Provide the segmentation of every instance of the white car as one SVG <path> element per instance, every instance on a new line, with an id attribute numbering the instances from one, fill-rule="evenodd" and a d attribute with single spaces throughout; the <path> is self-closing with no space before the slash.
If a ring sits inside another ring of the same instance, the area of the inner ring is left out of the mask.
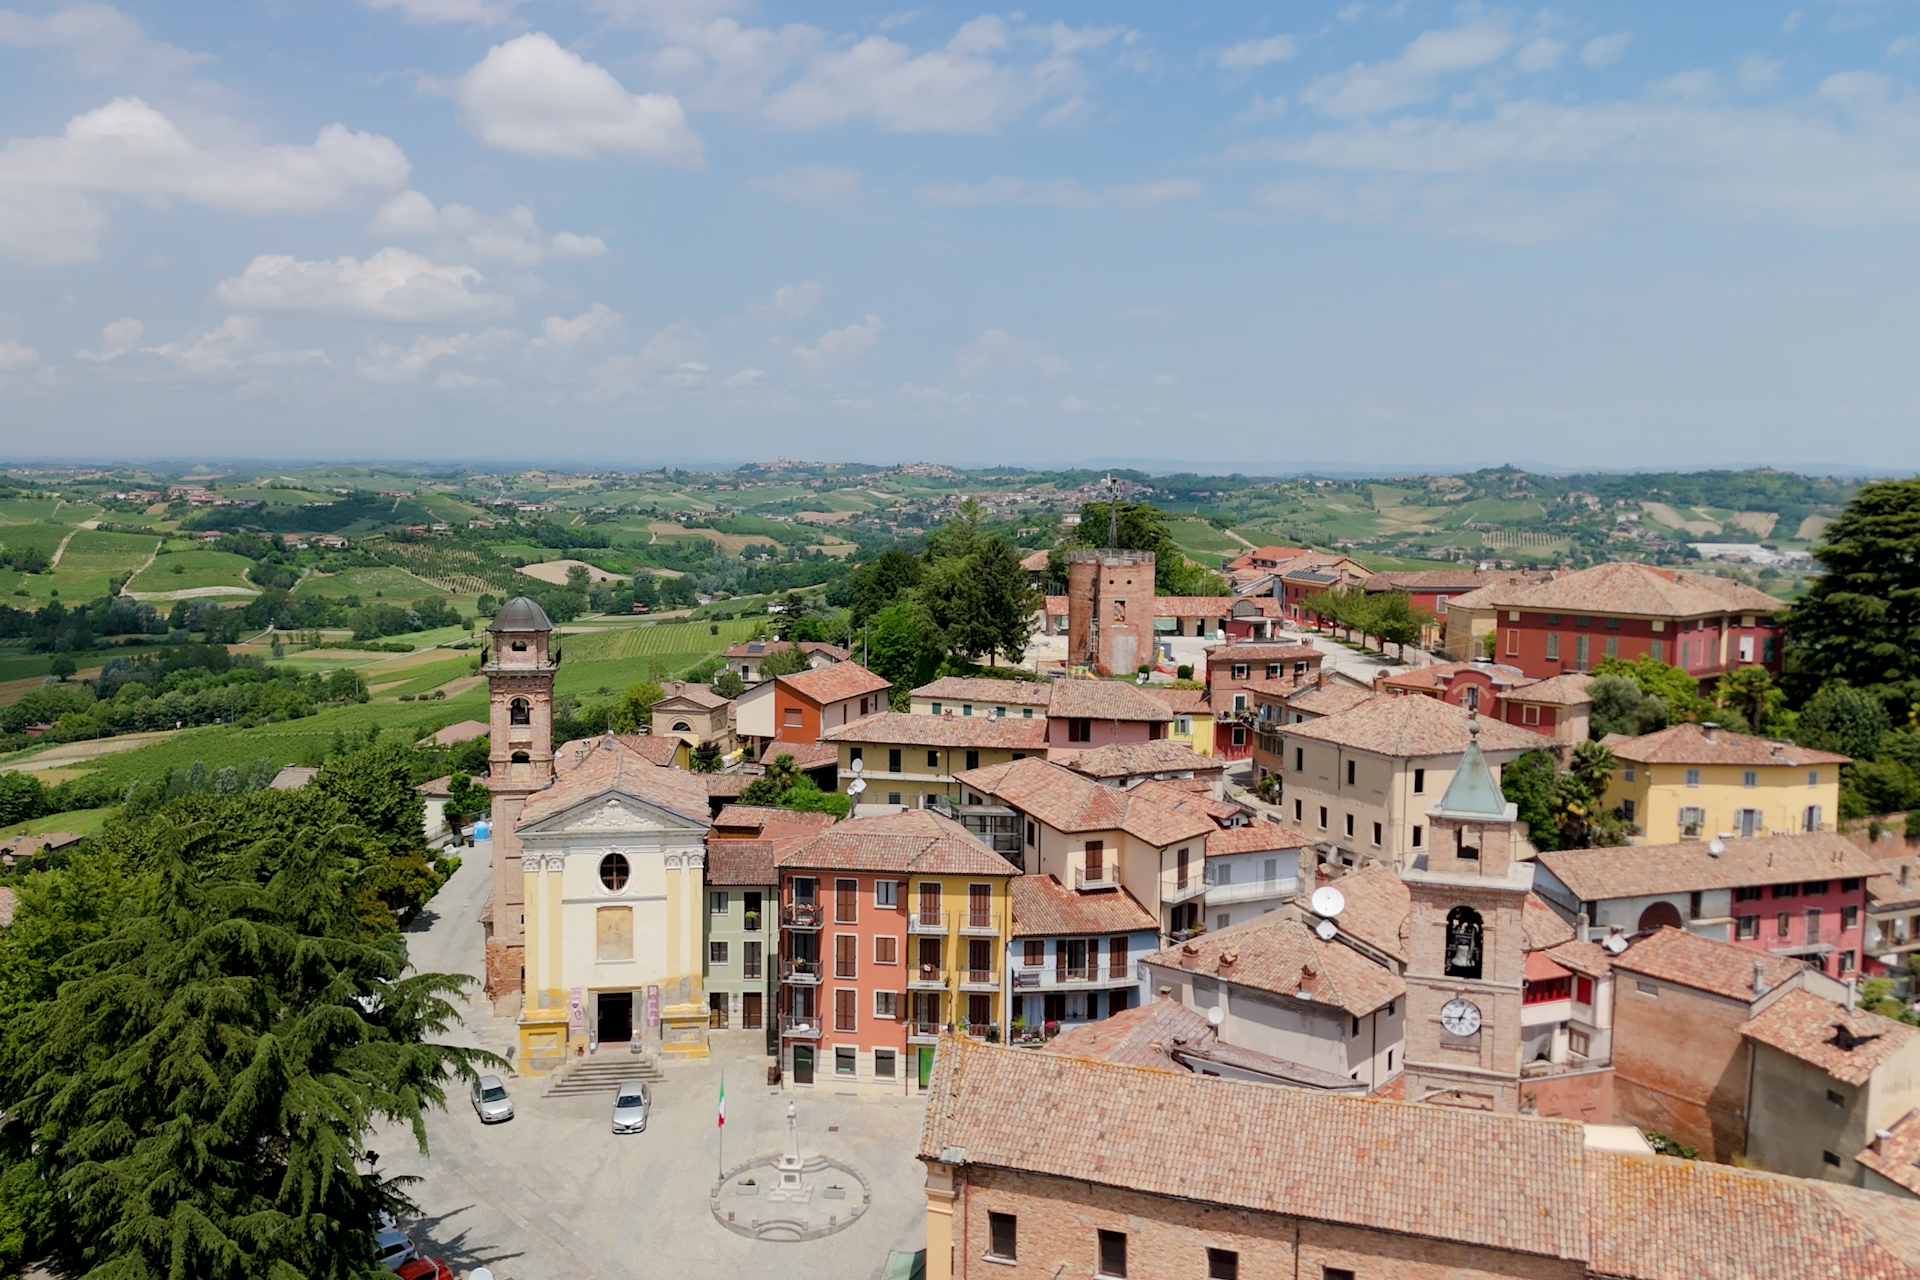
<path id="1" fill-rule="evenodd" d="M 395 1271 L 418 1256 L 416 1246 L 407 1233 L 388 1224 L 377 1231 L 375 1238 L 375 1260 L 389 1271 Z"/>
<path id="2" fill-rule="evenodd" d="M 510 1097 L 504 1084 L 499 1077 L 490 1074 L 480 1076 L 471 1087 L 471 1100 L 477 1115 L 485 1125 L 512 1119 L 514 1114 Z"/>
<path id="3" fill-rule="evenodd" d="M 616 1134 L 645 1132 L 650 1104 L 650 1090 L 645 1082 L 636 1080 L 621 1083 L 618 1087 L 612 1117 L 612 1132 Z"/>

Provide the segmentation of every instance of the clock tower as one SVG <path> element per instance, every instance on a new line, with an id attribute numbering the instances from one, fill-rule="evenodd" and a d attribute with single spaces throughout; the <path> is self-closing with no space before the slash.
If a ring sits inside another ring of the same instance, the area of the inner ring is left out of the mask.
<path id="1" fill-rule="evenodd" d="M 490 693 L 488 787 L 491 794 L 490 828 L 493 884 L 486 934 L 486 990 L 497 1014 L 518 1013 L 524 972 L 524 887 L 521 840 L 515 829 L 528 797 L 550 785 L 554 776 L 552 741 L 552 694 L 559 657 L 551 651 L 552 623 L 540 605 L 519 595 L 501 607 L 488 629 L 489 647 L 481 665 Z"/>
<path id="2" fill-rule="evenodd" d="M 1518 1112 L 1524 957 L 1523 906 L 1532 887 L 1533 863 L 1515 860 L 1517 806 L 1506 801 L 1478 744 L 1478 717 L 1469 720 L 1469 742 L 1445 795 L 1430 809 L 1428 851 L 1401 874 L 1411 893 L 1408 945 L 1405 1094 L 1406 1100 L 1513 1114 Z"/>

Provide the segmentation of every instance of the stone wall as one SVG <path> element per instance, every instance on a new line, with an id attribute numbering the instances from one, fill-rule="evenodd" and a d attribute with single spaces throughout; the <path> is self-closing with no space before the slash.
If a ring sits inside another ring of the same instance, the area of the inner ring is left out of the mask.
<path id="1" fill-rule="evenodd" d="M 1748 1004 L 1649 980 L 1623 970 L 1616 972 L 1613 1047 L 1615 1116 L 1619 1121 L 1663 1133 L 1699 1150 L 1701 1157 L 1726 1163 L 1746 1146 L 1748 1049 L 1738 1029 L 1750 1016 Z M 1649 994 L 1642 986 L 1652 986 L 1658 994 Z"/>

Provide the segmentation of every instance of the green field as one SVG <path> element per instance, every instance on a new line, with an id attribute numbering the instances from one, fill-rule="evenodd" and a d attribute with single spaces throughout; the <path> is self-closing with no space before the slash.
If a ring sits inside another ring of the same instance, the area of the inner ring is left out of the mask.
<path id="1" fill-rule="evenodd" d="M 383 672 L 377 664 L 358 672 L 375 696 L 381 698 L 396 698 L 402 695 L 418 696 L 456 679 L 472 674 L 478 653 L 427 663 L 414 665 Z"/>
<path id="2" fill-rule="evenodd" d="M 232 553 L 197 547 L 190 550 L 174 551 L 158 556 L 153 563 L 129 582 L 126 589 L 131 593 L 165 593 L 219 587 L 243 588 L 246 594 L 257 594 L 258 588 L 247 581 L 246 574 L 252 563 L 245 557 Z"/>
<path id="3" fill-rule="evenodd" d="M 83 835 L 96 835 L 103 831 L 107 818 L 117 811 L 116 807 L 71 811 L 0 827 L 0 841 L 24 834 L 42 834 L 59 831 Z"/>
<path id="4" fill-rule="evenodd" d="M 1169 530 L 1175 544 L 1190 557 L 1210 568 L 1216 567 L 1221 556 L 1231 557 L 1245 550 L 1244 546 L 1224 532 L 1201 520 L 1181 519 L 1169 521 Z"/>
<path id="5" fill-rule="evenodd" d="M 309 574 L 295 587 L 294 596 L 336 599 L 350 595 L 369 601 L 379 598 L 398 601 L 422 598 L 444 594 L 441 589 L 396 566 L 355 567 L 336 574 Z"/>
<path id="6" fill-rule="evenodd" d="M 603 688 L 616 692 L 643 678 L 671 677 L 755 633 L 763 619 L 736 619 L 717 623 L 663 623 L 629 627 L 597 629 L 591 633 L 571 633 L 559 638 L 564 657 L 556 681 L 557 692 L 590 695 Z M 709 629 L 718 626 L 717 636 Z"/>

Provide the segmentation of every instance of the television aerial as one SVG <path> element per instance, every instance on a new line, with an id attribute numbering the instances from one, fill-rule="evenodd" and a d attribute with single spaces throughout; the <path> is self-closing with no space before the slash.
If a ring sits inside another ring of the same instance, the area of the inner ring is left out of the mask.
<path id="1" fill-rule="evenodd" d="M 1322 919 L 1316 925 L 1314 930 L 1317 936 L 1323 941 L 1331 941 L 1338 935 L 1338 928 L 1331 919 Z"/>
<path id="2" fill-rule="evenodd" d="M 1624 935 L 1616 933 L 1609 936 L 1601 945 L 1613 955 L 1618 955 L 1628 949 L 1628 942 Z"/>
<path id="3" fill-rule="evenodd" d="M 1346 906 L 1344 896 L 1340 890 L 1330 885 L 1316 889 L 1311 896 L 1310 905 L 1315 914 L 1329 921 L 1340 914 Z"/>
<path id="4" fill-rule="evenodd" d="M 865 779 L 857 777 L 847 788 L 847 794 L 851 797 L 857 797 L 865 791 L 867 786 Z"/>

